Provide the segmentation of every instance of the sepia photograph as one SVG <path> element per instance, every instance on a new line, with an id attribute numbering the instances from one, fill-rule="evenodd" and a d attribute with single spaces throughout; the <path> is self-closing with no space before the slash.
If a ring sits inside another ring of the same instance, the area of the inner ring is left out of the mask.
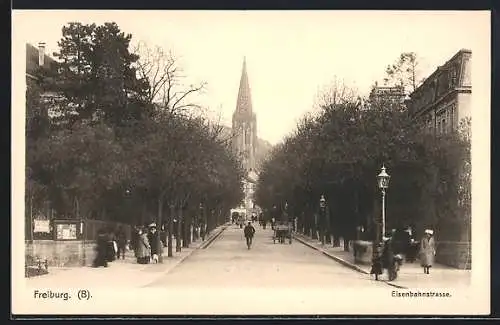
<path id="1" fill-rule="evenodd" d="M 488 314 L 490 306 L 489 146 L 490 124 L 490 12 L 484 11 L 219 11 L 12 10 L 12 241 L 12 314 L 234 315 L 307 315 Z"/>

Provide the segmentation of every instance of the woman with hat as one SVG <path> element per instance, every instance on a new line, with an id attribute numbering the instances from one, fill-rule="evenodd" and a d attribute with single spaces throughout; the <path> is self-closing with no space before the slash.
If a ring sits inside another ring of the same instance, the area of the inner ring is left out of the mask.
<path id="1" fill-rule="evenodd" d="M 434 258 L 436 254 L 434 237 L 433 236 L 433 230 L 426 229 L 423 239 L 421 241 L 420 252 L 420 256 L 421 266 L 423 266 L 425 274 L 429 274 L 429 270 L 432 266 L 434 262 Z"/>
<path id="2" fill-rule="evenodd" d="M 137 240 L 136 251 L 137 263 L 140 264 L 148 264 L 150 260 L 150 249 L 151 249 L 147 234 L 147 230 L 139 228 L 138 231 L 138 236 Z"/>

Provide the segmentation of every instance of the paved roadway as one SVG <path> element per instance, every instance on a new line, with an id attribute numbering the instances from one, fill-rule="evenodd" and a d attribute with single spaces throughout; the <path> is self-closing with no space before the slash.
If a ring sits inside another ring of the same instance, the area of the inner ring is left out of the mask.
<path id="1" fill-rule="evenodd" d="M 208 248 L 196 250 L 180 264 L 164 272 L 161 266 L 118 263 L 107 269 L 82 268 L 77 271 L 58 272 L 44 282 L 32 283 L 32 288 L 39 289 L 50 287 L 56 283 L 61 285 L 76 281 L 80 288 L 88 288 L 84 285 L 86 277 L 90 282 L 102 284 L 106 280 L 114 289 L 101 290 L 92 289 L 93 301 L 70 304 L 64 301 L 42 300 L 32 301 L 33 291 L 27 291 L 27 296 L 19 296 L 18 304 L 27 307 L 30 313 L 63 313 L 160 314 L 188 315 L 193 314 L 209 315 L 224 314 L 238 315 L 291 314 L 380 314 L 444 313 L 463 310 L 454 300 L 421 298 L 415 304 L 415 298 L 391 298 L 394 288 L 382 282 L 373 281 L 368 275 L 362 274 L 345 267 L 315 250 L 295 241 L 290 244 L 273 244 L 271 229 L 264 230 L 257 226 L 252 250 L 247 250 L 242 230 L 235 226 L 229 226 Z M 460 306 L 471 306 L 470 300 L 458 302 Z M 138 287 L 153 289 L 141 294 Z M 27 298 L 32 302 L 29 308 L 23 303 Z"/>
<path id="2" fill-rule="evenodd" d="M 292 287 L 316 289 L 333 288 L 383 288 L 387 290 L 387 284 L 374 281 L 367 275 L 362 274 L 345 267 L 297 241 L 292 241 L 292 244 L 273 244 L 272 237 L 272 232 L 269 228 L 264 230 L 256 224 L 256 231 L 252 248 L 248 251 L 243 234 L 243 230 L 233 225 L 229 226 L 208 248 L 199 250 L 167 274 L 158 280 L 147 286 L 156 288 L 164 286 L 172 287 L 183 286 L 228 288 L 233 287 L 272 288 L 288 288 Z"/>

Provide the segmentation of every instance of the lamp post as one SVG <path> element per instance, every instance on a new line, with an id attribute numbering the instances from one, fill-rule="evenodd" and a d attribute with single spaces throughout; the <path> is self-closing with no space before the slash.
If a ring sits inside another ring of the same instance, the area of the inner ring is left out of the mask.
<path id="1" fill-rule="evenodd" d="M 385 192 L 388 187 L 389 183 L 390 177 L 387 173 L 384 165 L 383 164 L 381 171 L 377 176 L 378 185 L 381 190 L 382 196 L 382 220 L 381 231 L 376 233 L 373 243 L 372 269 L 370 273 L 375 275 L 375 280 L 378 280 L 378 276 L 382 273 L 382 263 L 381 258 L 382 250 L 381 240 L 385 234 Z M 379 236 L 381 232 L 381 237 Z"/>
<path id="2" fill-rule="evenodd" d="M 325 243 L 325 230 L 326 208 L 326 200 L 324 196 L 325 195 L 321 195 L 319 206 L 318 221 L 317 219 L 316 227 L 319 231 L 320 240 L 322 245 L 326 244 Z"/>
<path id="3" fill-rule="evenodd" d="M 199 234 L 202 240 L 204 241 L 205 237 L 205 230 L 206 224 L 205 215 L 205 211 L 203 203 L 200 203 L 199 207 L 200 211 L 200 220 L 199 222 L 200 234 Z"/>
<path id="4" fill-rule="evenodd" d="M 323 246 L 325 242 L 324 230 L 325 226 L 326 210 L 326 200 L 323 194 L 322 194 L 319 201 L 319 208 L 317 213 L 315 216 L 314 224 L 314 228 L 312 232 L 312 238 L 315 239 L 319 239 L 321 242 Z"/>
<path id="5" fill-rule="evenodd" d="M 382 196 L 382 225 L 381 230 L 382 238 L 385 234 L 385 199 L 386 189 L 388 188 L 390 179 L 390 175 L 387 174 L 385 166 L 383 165 L 380 172 L 377 177 L 378 181 L 378 185 L 381 190 Z"/>

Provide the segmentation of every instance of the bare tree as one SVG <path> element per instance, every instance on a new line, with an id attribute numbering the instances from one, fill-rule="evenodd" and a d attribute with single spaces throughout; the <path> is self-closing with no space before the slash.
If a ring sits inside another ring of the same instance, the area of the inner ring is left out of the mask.
<path id="1" fill-rule="evenodd" d="M 386 71 L 386 76 L 384 80 L 385 85 L 400 86 L 404 88 L 405 94 L 409 94 L 416 90 L 420 83 L 421 83 L 421 79 L 419 67 L 419 58 L 415 52 L 406 52 L 401 54 L 394 64 L 387 66 Z"/>
<path id="2" fill-rule="evenodd" d="M 163 109 L 174 112 L 180 112 L 192 109 L 201 109 L 200 105 L 191 100 L 192 96 L 203 91 L 207 83 L 203 82 L 196 85 L 185 85 L 183 81 L 185 77 L 181 68 L 178 63 L 178 60 L 171 51 L 166 51 L 162 48 L 158 46 L 152 47 L 143 42 L 139 42 L 134 51 L 135 54 L 139 55 L 139 59 L 136 65 L 138 74 L 140 79 L 145 80 L 148 84 L 147 101 L 151 103 L 159 103 Z"/>
<path id="3" fill-rule="evenodd" d="M 357 102 L 360 100 L 355 89 L 346 85 L 345 82 L 335 77 L 331 83 L 323 87 L 318 93 L 316 100 L 315 107 L 318 109 L 324 109 L 330 107 L 334 107 L 338 105 L 349 103 Z"/>

